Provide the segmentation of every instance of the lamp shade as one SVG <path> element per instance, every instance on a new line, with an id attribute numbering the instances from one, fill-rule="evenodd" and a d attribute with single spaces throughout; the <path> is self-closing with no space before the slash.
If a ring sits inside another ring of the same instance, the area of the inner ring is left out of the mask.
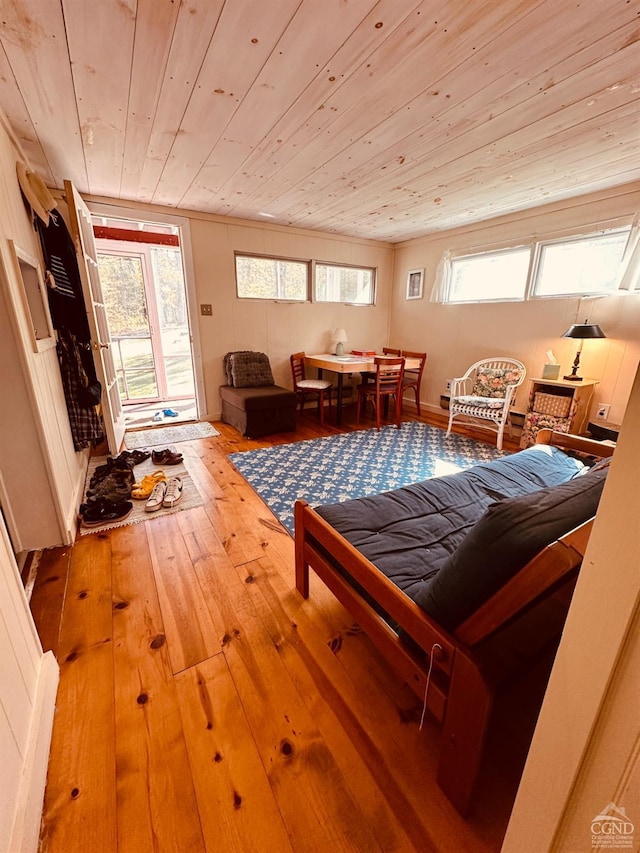
<path id="1" fill-rule="evenodd" d="M 334 338 L 336 346 L 335 351 L 336 356 L 342 356 L 344 353 L 344 344 L 347 340 L 347 334 L 345 329 L 336 329 L 334 333 Z"/>
<path id="2" fill-rule="evenodd" d="M 599 325 L 595 324 L 589 324 L 585 322 L 582 324 L 574 324 L 561 336 L 565 338 L 582 339 L 588 339 L 605 338 L 606 336 L 601 329 Z"/>

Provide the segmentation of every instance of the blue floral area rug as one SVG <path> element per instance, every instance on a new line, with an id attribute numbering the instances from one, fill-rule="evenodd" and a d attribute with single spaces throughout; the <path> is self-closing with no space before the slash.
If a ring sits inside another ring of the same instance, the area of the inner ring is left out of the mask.
<path id="1" fill-rule="evenodd" d="M 294 504 L 296 499 L 304 499 L 312 506 L 341 502 L 349 499 L 376 494 L 433 477 L 457 472 L 478 463 L 508 455 L 492 446 L 454 433 L 447 439 L 445 430 L 414 421 L 402 423 L 400 430 L 393 426 L 352 432 L 257 450 L 230 454 L 229 459 L 270 508 L 291 534 L 294 530 Z"/>

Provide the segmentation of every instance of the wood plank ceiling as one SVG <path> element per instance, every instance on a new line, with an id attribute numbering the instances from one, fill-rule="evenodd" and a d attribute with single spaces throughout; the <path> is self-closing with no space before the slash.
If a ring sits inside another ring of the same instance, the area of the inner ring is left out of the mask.
<path id="1" fill-rule="evenodd" d="M 393 242 L 640 179 L 640 0 L 239 0 L 0 0 L 0 102 L 31 164 L 51 187 L 69 177 L 83 194 L 140 201 Z"/>

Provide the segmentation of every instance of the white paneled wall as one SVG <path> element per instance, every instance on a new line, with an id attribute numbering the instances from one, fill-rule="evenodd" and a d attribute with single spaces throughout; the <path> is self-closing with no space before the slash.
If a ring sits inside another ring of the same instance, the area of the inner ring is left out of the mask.
<path id="1" fill-rule="evenodd" d="M 16 174 L 16 159 L 23 159 L 0 117 L 0 354 L 0 389 L 3 395 L 0 410 L 0 500 L 4 515 L 12 524 L 12 543 L 0 513 L 0 853 L 36 851 L 59 668 L 51 652 L 43 654 L 23 591 L 13 552 L 71 541 L 73 537 L 78 483 L 82 484 L 86 465 L 83 454 L 74 453 L 55 349 L 35 353 L 12 253 L 10 241 L 37 258 L 40 249 L 20 192 Z"/>
<path id="2" fill-rule="evenodd" d="M 22 588 L 6 529 L 0 516 L 0 767 L 0 853 L 25 853 L 36 850 L 44 789 L 58 673 L 58 667 L 51 652 L 43 654 Z"/>
<path id="3" fill-rule="evenodd" d="M 16 161 L 23 158 L 3 125 L 0 114 L 0 296 L 0 387 L 2 391 L 2 406 L 0 410 L 0 472 L 4 492 L 0 496 L 3 505 L 11 507 L 8 516 L 18 529 L 10 529 L 16 549 L 30 550 L 73 541 L 77 508 L 86 470 L 87 454 L 74 452 L 55 347 L 35 353 L 20 280 L 11 246 L 15 245 L 36 259 L 41 259 L 40 246 L 23 201 L 16 174 Z M 34 512 L 34 494 L 39 498 L 38 512 Z"/>

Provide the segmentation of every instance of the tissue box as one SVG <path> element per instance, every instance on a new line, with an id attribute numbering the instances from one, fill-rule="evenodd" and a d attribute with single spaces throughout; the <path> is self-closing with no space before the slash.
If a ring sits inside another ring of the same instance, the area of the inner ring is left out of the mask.
<path id="1" fill-rule="evenodd" d="M 543 365 L 542 379 L 547 379 L 556 380 L 559 378 L 560 368 L 560 364 L 554 364 L 548 363 Z"/>

